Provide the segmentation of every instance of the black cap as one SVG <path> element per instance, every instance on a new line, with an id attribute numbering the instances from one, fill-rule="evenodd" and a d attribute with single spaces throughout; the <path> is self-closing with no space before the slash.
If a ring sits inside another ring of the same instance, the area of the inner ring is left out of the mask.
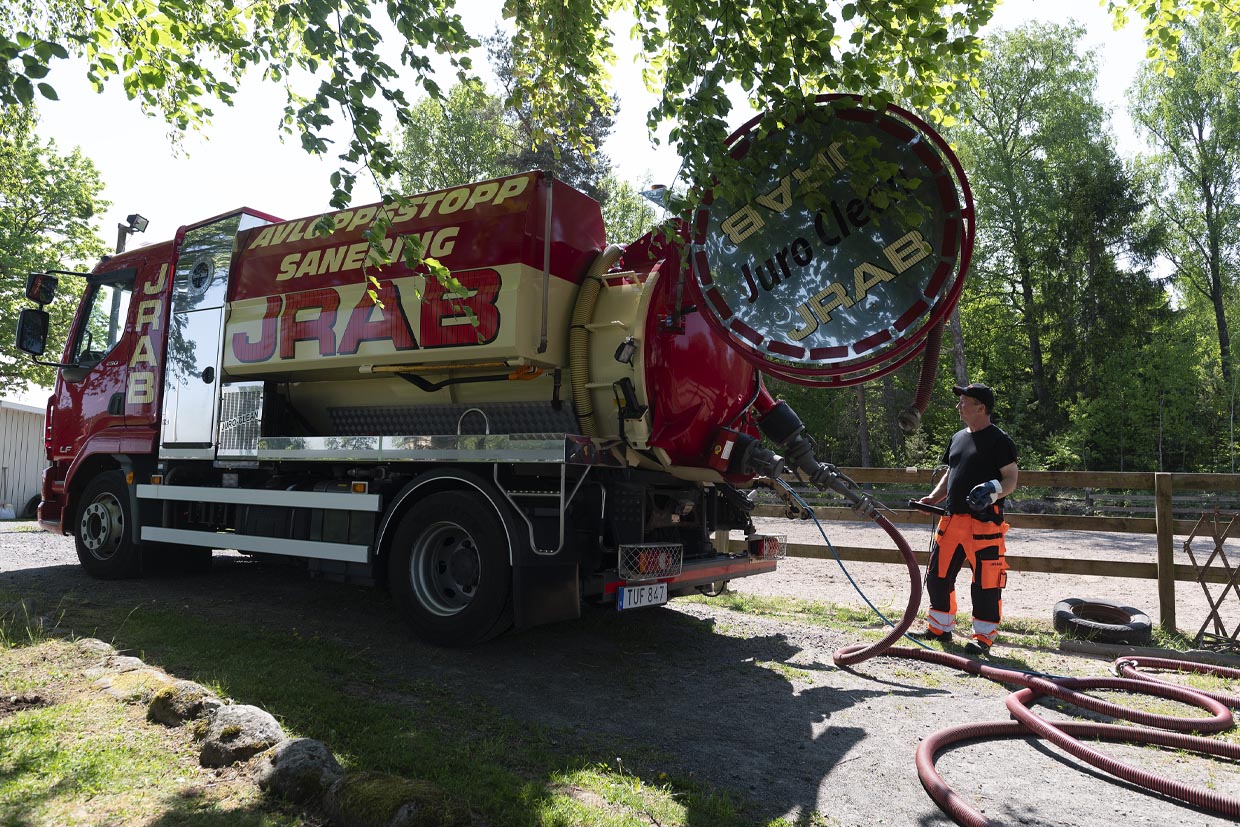
<path id="1" fill-rule="evenodd" d="M 953 386 L 953 392 L 958 396 L 968 396 L 984 404 L 988 413 L 992 412 L 995 404 L 995 396 L 993 390 L 989 387 L 981 383 L 972 383 L 966 386 Z"/>

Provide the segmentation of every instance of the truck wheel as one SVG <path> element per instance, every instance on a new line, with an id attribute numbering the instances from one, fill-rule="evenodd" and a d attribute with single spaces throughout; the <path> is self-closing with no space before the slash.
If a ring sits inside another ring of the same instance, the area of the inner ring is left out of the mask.
<path id="1" fill-rule="evenodd" d="M 108 471 L 97 476 L 87 484 L 82 494 L 75 533 L 77 554 L 82 565 L 92 576 L 103 579 L 115 579 L 138 576 L 141 572 L 141 550 L 133 542 L 130 531 L 131 517 L 128 492 L 122 471 Z"/>
<path id="2" fill-rule="evenodd" d="M 389 587 L 400 612 L 422 640 L 441 646 L 461 646 L 482 642 L 506 631 L 512 624 L 512 577 L 507 536 L 502 522 L 488 502 L 464 492 L 452 491 L 429 495 L 405 513 L 394 535 L 388 558 Z"/>

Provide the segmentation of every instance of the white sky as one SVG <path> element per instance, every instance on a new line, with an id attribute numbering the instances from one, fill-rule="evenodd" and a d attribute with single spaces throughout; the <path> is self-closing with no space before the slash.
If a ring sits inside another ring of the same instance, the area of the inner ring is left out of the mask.
<path id="1" fill-rule="evenodd" d="M 100 170 L 112 208 L 96 220 L 101 235 L 111 246 L 116 236 L 116 224 L 135 211 L 151 220 L 146 235 L 130 237 L 130 246 L 171 238 L 178 227 L 245 205 L 288 219 L 326 211 L 330 192 L 327 177 L 335 169 L 334 156 L 311 158 L 303 152 L 296 136 L 281 144 L 277 128 L 283 102 L 278 87 L 256 80 L 240 92 L 235 108 L 217 107 L 217 114 L 207 132 L 186 135 L 183 155 L 173 153 L 163 121 L 145 117 L 113 82 L 103 94 L 93 93 L 78 66 L 55 70 L 50 78 L 61 100 L 40 102 L 42 136 L 56 139 L 62 152 L 78 145 Z M 1006 0 L 997 10 L 994 26 L 1009 27 L 1028 19 L 1062 22 L 1073 17 L 1088 28 L 1084 46 L 1098 49 L 1101 62 L 1099 98 L 1113 110 L 1120 152 L 1130 156 L 1140 149 L 1127 121 L 1123 96 L 1145 51 L 1137 25 L 1118 33 L 1098 0 Z M 604 148 L 622 179 L 636 181 L 651 173 L 657 183 L 671 184 L 679 161 L 668 147 L 651 148 L 644 124 L 651 99 L 642 87 L 625 30 L 617 33 L 618 62 L 613 73 L 622 108 L 613 135 Z M 469 28 L 477 37 L 491 33 L 500 0 L 472 0 L 459 6 Z M 359 180 L 355 203 L 376 201 L 377 192 Z M 740 105 L 732 114 L 737 126 L 753 115 L 748 106 Z"/>

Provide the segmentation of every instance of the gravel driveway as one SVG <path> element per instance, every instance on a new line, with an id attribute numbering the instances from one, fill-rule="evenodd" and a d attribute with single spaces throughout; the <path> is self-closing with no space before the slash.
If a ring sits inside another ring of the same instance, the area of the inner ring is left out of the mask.
<path id="1" fill-rule="evenodd" d="M 604 743 L 626 767 L 653 782 L 661 770 L 691 775 L 741 799 L 750 822 L 761 825 L 781 816 L 805 825 L 937 825 L 950 823 L 919 785 L 913 758 L 918 741 L 940 728 L 962 723 L 1006 719 L 1004 687 L 945 668 L 891 658 L 875 659 L 849 671 L 833 666 L 831 652 L 856 640 L 832 629 L 739 614 L 710 605 L 675 602 L 666 608 L 624 613 L 594 610 L 581 621 L 540 628 L 463 651 L 430 648 L 408 639 L 383 592 L 310 580 L 298 571 L 263 565 L 234 554 L 218 554 L 210 576 L 112 582 L 92 581 L 77 567 L 71 540 L 0 523 L 0 592 L 35 596 L 46 603 L 68 594 L 99 604 L 169 608 L 324 637 L 360 651 L 394 677 L 429 678 L 463 697 L 487 702 L 514 719 L 549 728 L 565 750 Z M 939 758 L 938 769 L 963 797 L 1003 824 L 1219 826 L 1233 823 L 1110 779 L 1046 744 L 1032 740 L 974 742 L 950 749 Z M 1048 616 L 1052 602 L 1065 596 L 1105 597 L 1113 583 L 1125 599 L 1154 611 L 1133 588 L 1141 581 L 1102 579 L 1097 582 L 1015 573 L 1005 600 L 1009 615 Z M 1157 772 L 1240 798 L 1240 767 L 1183 754 L 1109 745 L 1106 751 Z M 775 574 L 736 583 L 738 589 L 852 603 L 835 563 L 791 559 Z M 908 576 L 895 566 L 853 564 L 853 571 L 879 603 L 903 602 L 897 584 Z M 1104 675 L 1107 662 L 1062 652 L 1050 669 Z M 879 545 L 849 533 L 869 530 L 850 524 L 828 524 L 834 542 L 844 545 Z M 158 651 L 146 651 L 147 659 L 176 673 L 205 665 L 161 663 Z M 783 525 L 796 542 L 798 532 L 813 525 Z M 687 823 L 707 827 L 704 814 L 690 814 Z M 142 646 L 120 631 L 117 645 Z"/>

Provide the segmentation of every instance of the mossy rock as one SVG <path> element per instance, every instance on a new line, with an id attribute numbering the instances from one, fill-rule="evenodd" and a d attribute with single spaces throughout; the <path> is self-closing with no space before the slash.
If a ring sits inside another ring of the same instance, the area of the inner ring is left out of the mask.
<path id="1" fill-rule="evenodd" d="M 188 721 L 200 718 L 212 709 L 222 705 L 221 701 L 203 686 L 190 681 L 178 681 L 161 689 L 151 698 L 148 710 L 148 719 L 169 726 L 176 727 Z"/>
<path id="2" fill-rule="evenodd" d="M 137 703 L 146 704 L 158 692 L 171 684 L 172 680 L 163 672 L 148 667 L 105 677 L 95 682 L 94 687 L 125 703 L 133 704 Z"/>
<path id="3" fill-rule="evenodd" d="M 218 706 L 206 719 L 208 724 L 206 733 L 202 738 L 200 764 L 206 767 L 222 767 L 246 760 L 286 739 L 284 732 L 277 720 L 262 709 L 248 705 Z"/>
<path id="4" fill-rule="evenodd" d="M 472 823 L 467 808 L 449 797 L 441 788 L 429 781 L 408 779 L 392 775 L 370 772 L 348 773 L 331 787 L 324 807 L 334 824 L 352 827 L 467 827 Z"/>

